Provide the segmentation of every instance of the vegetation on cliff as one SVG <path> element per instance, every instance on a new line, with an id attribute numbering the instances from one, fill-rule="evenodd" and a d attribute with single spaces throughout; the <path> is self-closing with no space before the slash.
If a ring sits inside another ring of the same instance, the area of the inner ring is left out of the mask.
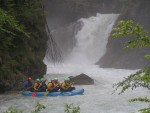
<path id="1" fill-rule="evenodd" d="M 150 47 L 150 36 L 149 36 L 147 31 L 143 29 L 143 27 L 137 24 L 135 25 L 132 20 L 128 20 L 130 21 L 120 21 L 119 20 L 118 25 L 115 29 L 114 27 L 114 32 L 113 37 L 115 38 L 122 37 L 126 38 L 124 37 L 130 36 L 131 39 L 128 42 L 127 47 L 126 45 L 125 49 L 137 48 L 146 47 Z M 146 89 L 150 90 L 150 67 L 148 66 L 144 68 L 129 76 L 122 81 L 116 84 L 114 84 L 114 88 L 115 86 L 117 91 L 118 88 L 121 88 L 121 92 L 118 94 L 120 94 L 127 90 L 131 88 L 132 90 L 139 87 L 148 88 Z M 133 102 L 138 101 L 150 103 L 150 99 L 147 97 L 142 97 L 144 98 L 139 97 L 137 98 L 131 99 L 130 102 Z M 149 107 L 139 110 L 142 113 L 150 113 L 150 106 L 147 106 Z M 150 60 L 150 54 L 143 56 L 147 59 Z"/>
<path id="2" fill-rule="evenodd" d="M 11 88 L 17 85 L 16 81 L 21 79 L 25 76 L 31 76 L 33 77 L 38 76 L 42 76 L 45 72 L 46 70 L 43 60 L 46 50 L 47 36 L 45 28 L 45 19 L 43 7 L 43 1 L 41 0 L 0 0 L 0 82 L 0 89 L 3 90 L 1 89 Z"/>

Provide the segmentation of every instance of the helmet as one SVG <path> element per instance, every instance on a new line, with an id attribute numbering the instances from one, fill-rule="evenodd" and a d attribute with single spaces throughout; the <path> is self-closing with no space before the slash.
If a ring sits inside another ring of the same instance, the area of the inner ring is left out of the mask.
<path id="1" fill-rule="evenodd" d="M 41 80 L 38 78 L 35 80 L 39 82 Z"/>
<path id="2" fill-rule="evenodd" d="M 30 77 L 28 77 L 28 80 L 32 80 L 32 78 Z"/>
<path id="3" fill-rule="evenodd" d="M 42 81 L 45 79 L 43 78 L 39 79 Z"/>
<path id="4" fill-rule="evenodd" d="M 69 81 L 71 79 L 67 77 L 63 79 L 65 80 L 63 81 Z"/>

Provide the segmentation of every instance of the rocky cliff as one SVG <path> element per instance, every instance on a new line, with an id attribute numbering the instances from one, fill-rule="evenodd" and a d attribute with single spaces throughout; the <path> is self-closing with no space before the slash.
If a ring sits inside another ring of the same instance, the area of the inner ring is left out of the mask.
<path id="1" fill-rule="evenodd" d="M 48 23 L 52 30 L 56 40 L 61 47 L 63 52 L 64 50 L 64 54 L 68 52 L 66 51 L 71 51 L 73 47 L 75 42 L 74 37 L 75 33 L 77 30 L 76 24 L 77 20 L 81 18 L 85 18 L 96 15 L 96 13 L 109 14 L 111 13 L 120 14 L 120 15 L 119 19 L 123 19 L 127 20 L 131 19 L 135 21 L 137 23 L 144 26 L 144 28 L 150 31 L 149 21 L 150 19 L 150 1 L 148 0 L 96 0 L 45 0 L 45 4 L 47 12 L 47 19 Z M 102 67 L 113 68 L 138 69 L 148 65 L 148 61 L 146 61 L 142 56 L 149 52 L 149 48 L 135 49 L 125 51 L 122 49 L 128 40 L 128 38 L 124 39 L 113 39 L 110 35 L 109 40 L 107 46 L 107 51 L 105 55 L 96 63 Z M 63 42 L 67 42 L 68 43 L 63 43 Z"/>

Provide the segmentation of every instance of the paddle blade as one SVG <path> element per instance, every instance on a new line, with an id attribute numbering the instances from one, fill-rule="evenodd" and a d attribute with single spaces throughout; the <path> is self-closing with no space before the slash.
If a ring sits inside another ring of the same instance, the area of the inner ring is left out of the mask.
<path id="1" fill-rule="evenodd" d="M 44 93 L 44 96 L 47 96 L 49 92 L 48 91 Z"/>
<path id="2" fill-rule="evenodd" d="M 36 97 L 36 92 L 34 92 L 33 94 L 32 92 L 32 97 Z"/>

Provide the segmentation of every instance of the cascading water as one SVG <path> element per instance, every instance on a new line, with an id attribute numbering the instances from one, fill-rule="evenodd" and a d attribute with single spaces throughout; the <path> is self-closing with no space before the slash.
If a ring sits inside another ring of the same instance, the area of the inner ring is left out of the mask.
<path id="1" fill-rule="evenodd" d="M 101 14 L 97 13 L 97 15 L 89 18 L 83 18 L 78 21 L 81 23 L 82 27 L 80 31 L 78 31 L 75 37 L 76 41 L 76 44 L 72 51 L 68 56 L 67 58 L 64 58 L 64 63 L 60 65 L 55 65 L 55 66 L 48 63 L 47 64 L 48 68 L 47 69 L 47 73 L 82 73 L 80 72 L 85 73 L 85 69 L 86 70 L 90 68 L 94 68 L 98 66 L 94 65 L 105 53 L 106 51 L 106 47 L 108 40 L 108 38 L 112 30 L 112 28 L 115 22 L 119 15 L 117 14 Z"/>
<path id="2" fill-rule="evenodd" d="M 76 45 L 72 51 L 72 52 L 68 61 L 68 63 L 75 64 L 90 65 L 95 63 L 104 55 L 106 51 L 106 47 L 109 35 L 112 29 L 112 27 L 118 16 L 117 14 L 98 14 L 95 16 L 91 17 L 87 19 L 84 18 L 79 20 L 83 25 L 81 30 L 77 32 L 77 34 L 75 37 L 77 41 Z"/>

